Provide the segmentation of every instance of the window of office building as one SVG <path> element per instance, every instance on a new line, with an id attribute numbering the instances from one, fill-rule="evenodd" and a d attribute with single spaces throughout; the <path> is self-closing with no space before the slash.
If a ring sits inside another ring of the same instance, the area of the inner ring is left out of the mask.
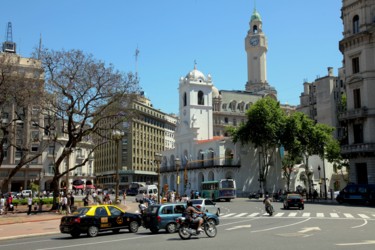
<path id="1" fill-rule="evenodd" d="M 359 16 L 357 15 L 353 17 L 353 34 L 359 33 Z"/>
<path id="2" fill-rule="evenodd" d="M 363 125 L 361 124 L 355 124 L 353 125 L 354 139 L 354 143 L 363 143 Z"/>
<path id="3" fill-rule="evenodd" d="M 353 92 L 354 108 L 357 109 L 361 107 L 361 102 L 360 89 L 354 89 Z"/>
<path id="4" fill-rule="evenodd" d="M 359 57 L 354 57 L 356 58 L 352 58 L 352 68 L 353 74 L 359 73 L 360 72 Z"/>

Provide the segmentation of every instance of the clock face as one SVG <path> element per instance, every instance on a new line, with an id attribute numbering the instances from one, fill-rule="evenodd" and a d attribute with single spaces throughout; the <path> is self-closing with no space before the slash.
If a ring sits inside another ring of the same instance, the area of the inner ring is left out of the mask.
<path id="1" fill-rule="evenodd" d="M 258 37 L 252 37 L 250 40 L 250 45 L 255 46 L 257 46 L 259 42 L 259 41 Z"/>

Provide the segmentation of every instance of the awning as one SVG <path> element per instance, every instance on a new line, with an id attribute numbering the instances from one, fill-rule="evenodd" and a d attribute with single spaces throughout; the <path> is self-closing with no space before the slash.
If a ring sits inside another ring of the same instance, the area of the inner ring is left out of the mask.
<path id="1" fill-rule="evenodd" d="M 74 185 L 72 186 L 76 189 L 84 189 L 84 185 Z"/>
<path id="2" fill-rule="evenodd" d="M 93 185 L 86 185 L 86 189 L 95 189 L 95 186 Z"/>
<path id="3" fill-rule="evenodd" d="M 80 180 L 82 179 L 78 179 L 73 181 L 73 185 L 79 186 L 84 184 L 84 181 Z"/>

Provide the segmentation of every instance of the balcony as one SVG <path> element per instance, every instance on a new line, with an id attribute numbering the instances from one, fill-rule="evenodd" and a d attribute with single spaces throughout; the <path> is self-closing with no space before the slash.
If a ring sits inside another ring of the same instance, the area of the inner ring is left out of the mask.
<path id="1" fill-rule="evenodd" d="M 375 109 L 369 109 L 366 106 L 356 109 L 349 110 L 345 112 L 340 113 L 339 115 L 339 119 L 340 121 L 347 120 L 351 120 L 359 118 L 364 118 L 370 116 L 375 116 Z"/>
<path id="2" fill-rule="evenodd" d="M 374 154 L 375 150 L 375 143 L 363 143 L 359 144 L 345 145 L 341 146 L 341 153 L 345 155 L 346 154 Z"/>

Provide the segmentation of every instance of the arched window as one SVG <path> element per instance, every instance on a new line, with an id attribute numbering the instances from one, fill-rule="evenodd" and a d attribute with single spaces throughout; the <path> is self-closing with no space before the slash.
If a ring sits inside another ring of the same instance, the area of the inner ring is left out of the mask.
<path id="1" fill-rule="evenodd" d="M 253 28 L 253 32 L 254 34 L 258 33 L 258 29 L 257 25 L 254 25 Z"/>
<path id="2" fill-rule="evenodd" d="M 198 94 L 198 105 L 204 105 L 204 95 L 202 91 L 199 91 Z"/>
<path id="3" fill-rule="evenodd" d="M 185 91 L 183 98 L 183 106 L 187 106 L 187 95 Z"/>
<path id="4" fill-rule="evenodd" d="M 359 16 L 357 15 L 353 17 L 353 34 L 355 34 L 359 32 Z"/>

